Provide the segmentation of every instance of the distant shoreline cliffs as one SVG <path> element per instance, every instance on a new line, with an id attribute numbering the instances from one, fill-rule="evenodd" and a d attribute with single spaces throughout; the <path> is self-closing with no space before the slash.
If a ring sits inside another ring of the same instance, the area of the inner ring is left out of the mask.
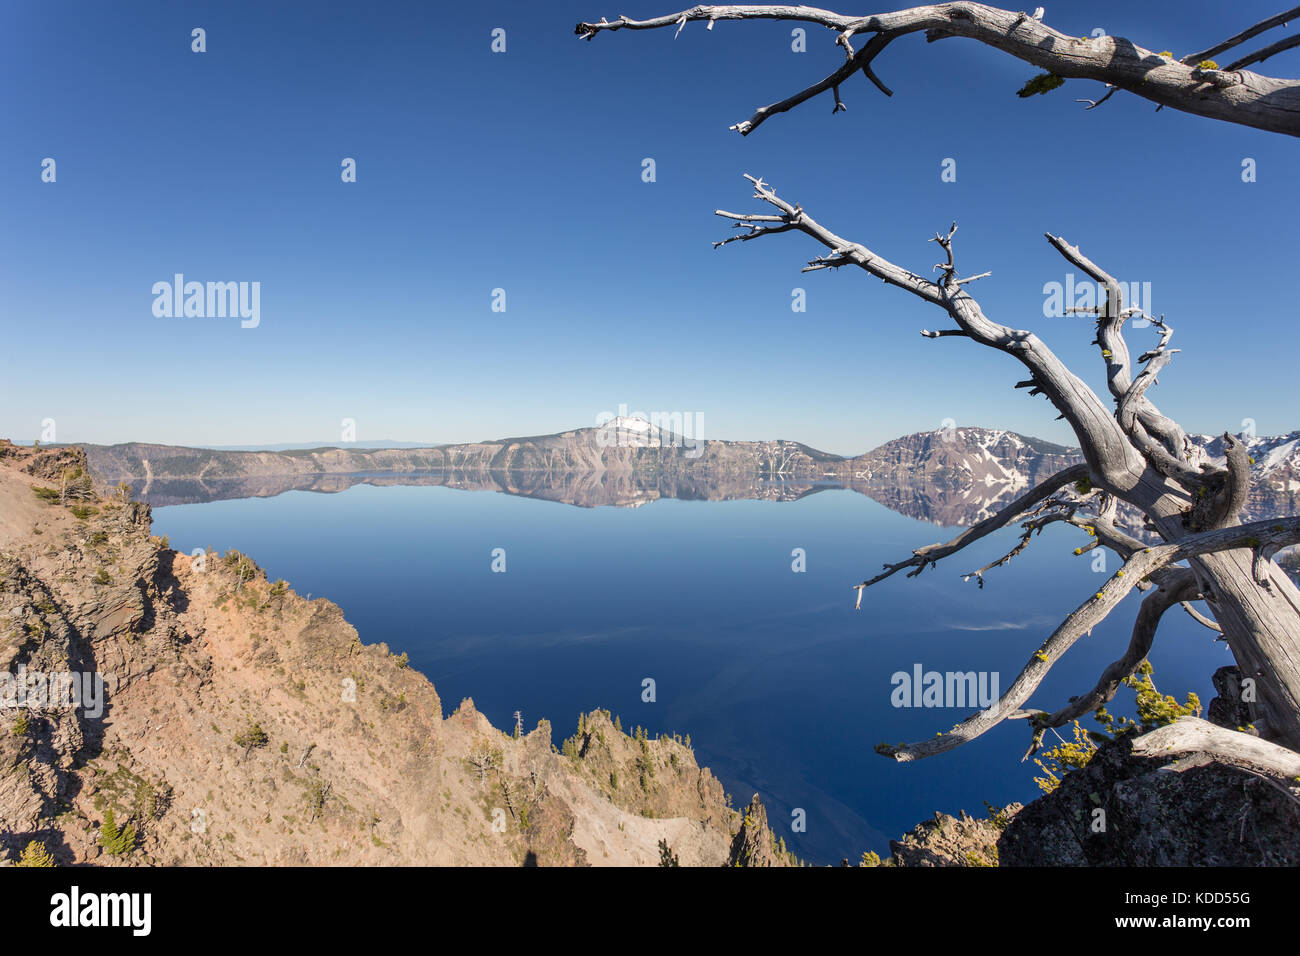
<path id="1" fill-rule="evenodd" d="M 837 483 L 864 493 L 899 513 L 946 526 L 968 525 L 982 520 L 1028 487 L 1081 460 L 1080 451 L 1004 430 L 954 426 L 904 436 L 851 459 L 788 440 L 736 441 L 703 438 L 699 413 L 676 413 L 658 420 L 619 413 L 602 413 L 596 426 L 548 435 L 429 447 L 328 447 L 274 451 L 232 451 L 137 443 L 84 446 L 92 473 L 105 486 L 124 480 L 158 504 L 277 494 L 294 488 L 337 492 L 357 483 L 422 483 L 486 489 L 589 506 L 637 504 L 660 497 L 793 499 Z M 1285 436 L 1244 438 L 1255 462 L 1246 516 L 1257 518 L 1300 511 L 1300 431 Z M 1209 458 L 1221 457 L 1221 438 L 1190 436 Z"/>

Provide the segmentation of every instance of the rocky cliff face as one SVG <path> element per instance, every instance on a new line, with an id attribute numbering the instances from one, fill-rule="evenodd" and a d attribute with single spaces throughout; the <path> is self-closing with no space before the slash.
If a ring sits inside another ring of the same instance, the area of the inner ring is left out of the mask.
<path id="1" fill-rule="evenodd" d="M 1011 819 L 996 846 L 1003 866 L 1300 866 L 1300 799 L 1296 782 L 1235 764 L 1231 757 L 1204 752 L 1180 753 L 1176 756 L 1134 753 L 1132 739 L 1125 737 L 1103 744 L 1087 765 L 1064 775 L 1058 789 L 1026 806 Z"/>
<path id="2" fill-rule="evenodd" d="M 82 458 L 77 450 L 35 451 L 0 445 L 0 674 L 11 678 L 0 686 L 0 859 L 14 857 L 37 840 L 61 863 L 226 865 L 259 864 L 658 865 L 662 842 L 683 865 L 725 865 L 743 822 L 718 783 L 679 739 L 626 736 L 602 712 L 585 716 L 577 739 L 557 748 L 547 721 L 518 738 L 494 728 L 466 699 L 448 716 L 432 684 L 382 645 L 364 645 L 335 604 L 298 597 L 284 582 L 269 582 L 251 559 L 237 553 L 190 558 L 151 536 L 148 506 L 106 498 L 64 506 L 32 491 Z M 48 692 L 68 683 L 58 675 L 104 680 L 104 696 Z"/>
<path id="3" fill-rule="evenodd" d="M 900 839 L 891 841 L 891 856 L 883 865 L 911 867 L 994 867 L 999 865 L 998 841 L 1007 823 L 1021 808 L 1021 804 L 1013 804 L 999 810 L 993 810 L 987 818 L 972 817 L 963 810 L 956 817 L 936 811 L 932 819 L 923 821 Z M 881 860 L 863 860 L 868 865 L 882 865 Z"/>

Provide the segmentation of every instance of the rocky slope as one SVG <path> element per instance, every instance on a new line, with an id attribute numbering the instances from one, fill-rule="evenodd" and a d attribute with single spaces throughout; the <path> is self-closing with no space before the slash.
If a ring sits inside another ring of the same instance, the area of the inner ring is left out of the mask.
<path id="1" fill-rule="evenodd" d="M 332 602 L 302 599 L 282 582 L 270 582 L 249 558 L 235 552 L 190 558 L 151 536 L 149 506 L 109 497 L 61 503 L 55 477 L 85 461 L 78 449 L 33 450 L 0 443 L 0 675 L 12 675 L 0 698 L 0 860 L 13 858 L 37 840 L 61 863 L 229 865 L 247 864 L 659 865 L 662 846 L 683 865 L 745 864 L 732 849 L 746 827 L 719 783 L 678 738 L 629 737 L 599 710 L 583 717 L 578 733 L 557 748 L 547 721 L 518 737 L 497 730 L 466 699 L 447 715 L 433 685 L 382 644 L 365 646 Z M 106 704 L 97 709 L 90 698 L 40 697 L 38 675 L 99 675 L 106 686 Z M 33 696 L 22 707 L 14 682 L 19 674 Z M 775 864 L 790 863 L 765 833 Z"/>
<path id="2" fill-rule="evenodd" d="M 1123 737 L 1103 745 L 1087 765 L 1064 775 L 1058 788 L 1015 813 L 996 843 L 1001 866 L 1300 866 L 1300 780 L 1263 771 L 1226 754 L 1200 751 L 1173 755 L 1137 750 L 1133 738 Z"/>
<path id="3" fill-rule="evenodd" d="M 936 812 L 931 820 L 923 821 L 901 839 L 891 841 L 891 856 L 883 861 L 869 854 L 862 859 L 862 865 L 882 865 L 912 867 L 994 867 L 999 865 L 998 841 L 1009 820 L 1021 810 L 1021 804 L 1013 804 L 999 810 L 993 808 L 987 818 L 972 817 L 963 810 L 956 816 Z"/>

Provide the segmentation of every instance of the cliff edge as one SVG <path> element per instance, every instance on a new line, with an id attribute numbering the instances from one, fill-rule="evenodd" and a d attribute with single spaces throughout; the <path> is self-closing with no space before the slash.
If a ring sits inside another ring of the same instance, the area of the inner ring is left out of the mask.
<path id="1" fill-rule="evenodd" d="M 547 721 L 518 737 L 498 730 L 466 699 L 447 715 L 433 684 L 383 644 L 365 645 L 336 605 L 324 599 L 306 600 L 238 552 L 186 556 L 150 534 L 150 509 L 123 494 L 96 495 L 81 448 L 31 449 L 3 442 L 0 453 L 0 859 L 11 863 L 40 843 L 59 864 L 136 865 L 661 865 L 729 865 L 744 822 L 719 783 L 680 739 L 624 734 L 603 710 L 583 716 L 577 734 L 557 748 Z"/>

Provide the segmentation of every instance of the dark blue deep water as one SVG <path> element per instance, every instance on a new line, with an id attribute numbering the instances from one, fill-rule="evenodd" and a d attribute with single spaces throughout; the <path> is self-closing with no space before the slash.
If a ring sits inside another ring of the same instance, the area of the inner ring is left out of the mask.
<path id="1" fill-rule="evenodd" d="M 1028 736 L 1023 722 L 1006 724 L 966 747 L 918 763 L 899 765 L 872 752 L 875 743 L 919 740 L 951 727 L 967 710 L 892 707 L 890 675 L 920 662 L 927 670 L 998 672 L 1004 690 L 1055 624 L 1105 579 L 1071 551 L 1083 540 L 1064 527 L 1049 529 L 1012 563 L 989 573 L 983 591 L 959 577 L 1010 548 L 1015 533 L 1007 530 L 912 580 L 901 573 L 871 589 L 857 613 L 851 586 L 917 547 L 956 533 L 901 516 L 850 490 L 832 489 L 793 502 L 660 500 L 639 508 L 580 508 L 555 502 L 439 487 L 356 487 L 339 494 L 296 492 L 270 497 L 158 508 L 153 529 L 179 550 L 239 548 L 299 592 L 336 601 L 367 643 L 384 641 L 432 679 L 449 713 L 466 695 L 499 727 L 508 728 L 519 709 L 529 730 L 544 716 L 553 722 L 555 744 L 573 732 L 579 712 L 602 706 L 621 716 L 623 726 L 691 735 L 699 761 L 717 774 L 738 805 L 759 792 L 776 831 L 807 860 L 824 864 L 876 850 L 936 811 L 983 813 L 984 800 L 999 805 L 1036 796 L 1033 762 L 1021 763 Z M 1152 655 L 1157 686 L 1166 693 L 1212 695 L 1209 674 L 1232 658 L 1208 631 L 1176 611 L 1168 615 Z M 1058 664 L 1031 703 L 1049 710 L 1091 687 L 1104 665 L 1123 652 L 1138 598 L 1135 594 Z M 793 548 L 807 552 L 807 573 L 791 572 Z M 806 810 L 806 833 L 789 830 L 794 808 Z M 507 572 L 491 572 L 494 548 L 506 549 Z M 642 680 L 656 681 L 657 702 L 642 702 Z M 1131 693 L 1122 689 L 1118 713 L 1131 713 Z"/>

